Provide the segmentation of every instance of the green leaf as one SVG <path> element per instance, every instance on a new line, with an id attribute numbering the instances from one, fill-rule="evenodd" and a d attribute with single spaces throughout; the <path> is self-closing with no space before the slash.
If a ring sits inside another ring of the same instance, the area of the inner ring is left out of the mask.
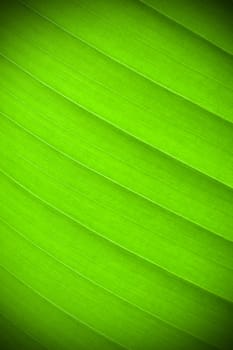
<path id="1" fill-rule="evenodd" d="M 229 348 L 233 340 L 230 328 L 233 316 L 233 68 L 232 14 L 230 2 L 139 0 L 67 0 L 26 0 L 20 1 L 10 0 L 2 5 L 0 16 L 0 178 L 1 274 L 0 309 L 2 329 L 1 341 L 4 346 L 12 348 L 85 349 L 222 349 Z"/>

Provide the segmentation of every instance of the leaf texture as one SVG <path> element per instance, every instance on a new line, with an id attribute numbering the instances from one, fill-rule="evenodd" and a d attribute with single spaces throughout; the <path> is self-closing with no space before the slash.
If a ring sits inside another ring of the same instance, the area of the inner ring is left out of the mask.
<path id="1" fill-rule="evenodd" d="M 233 78 L 232 6 L 230 2 L 205 1 L 121 0 L 70 0 L 66 2 L 58 0 L 11 0 L 2 4 L 0 27 L 0 158 L 1 296 L 0 309 L 2 329 L 1 341 L 6 347 L 32 349 L 230 349 L 233 341 L 230 329 L 233 317 Z"/>

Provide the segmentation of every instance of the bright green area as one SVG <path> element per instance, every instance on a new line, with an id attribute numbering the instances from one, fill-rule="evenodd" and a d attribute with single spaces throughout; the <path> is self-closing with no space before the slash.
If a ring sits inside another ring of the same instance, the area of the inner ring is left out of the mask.
<path id="1" fill-rule="evenodd" d="M 21 2 L 10 0 L 0 10 L 0 238 L 0 307 L 3 349 L 109 349 L 120 348 L 144 350 L 151 349 L 230 349 L 233 338 L 230 329 L 233 319 L 233 45 L 232 37 L 233 21 L 230 1 L 221 4 L 216 1 L 108 0 L 25 0 Z"/>

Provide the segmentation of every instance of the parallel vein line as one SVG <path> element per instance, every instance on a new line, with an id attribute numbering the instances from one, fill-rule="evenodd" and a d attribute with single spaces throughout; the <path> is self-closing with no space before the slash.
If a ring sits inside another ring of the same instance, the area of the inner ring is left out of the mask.
<path id="1" fill-rule="evenodd" d="M 141 2 L 143 5 L 154 11 L 158 13 L 172 22 L 176 23 L 179 26 L 188 31 L 197 37 L 203 40 L 212 46 L 223 52 L 224 54 L 229 56 L 231 57 L 233 56 L 231 52 L 228 51 L 224 48 L 218 45 L 203 35 L 189 28 L 175 19 L 169 15 L 153 6 L 154 5 L 149 4 L 144 0 L 135 0 Z"/>
<path id="2" fill-rule="evenodd" d="M 59 264 L 63 265 L 66 268 L 76 274 L 83 279 L 94 285 L 99 288 L 105 291 L 111 295 L 134 308 L 135 308 L 141 312 L 146 314 L 158 320 L 162 323 L 181 332 L 190 336 L 195 339 L 196 339 L 201 342 L 206 343 L 206 342 L 187 331 L 178 327 L 170 322 L 167 321 L 154 314 L 130 301 L 121 296 L 117 293 L 113 292 L 107 288 L 84 275 L 78 271 L 57 258 L 52 254 L 50 253 L 45 249 L 44 249 L 34 242 L 26 237 L 26 236 L 13 227 L 8 223 L 0 217 L 0 221 L 1 221 L 5 224 L 13 231 L 20 236 L 20 237 L 28 242 L 37 249 L 41 251 Z M 209 342 L 208 345 L 210 345 Z"/>
<path id="3" fill-rule="evenodd" d="M 124 190 L 133 194 L 140 198 L 142 198 L 152 204 L 160 208 L 169 213 L 169 215 L 174 215 L 200 228 L 205 230 L 216 237 L 225 241 L 228 243 L 232 244 L 231 240 L 217 233 L 190 219 L 158 203 L 145 196 L 144 195 L 133 190 L 124 185 L 101 173 L 89 167 L 83 163 L 74 158 L 65 152 L 64 152 L 46 141 L 33 133 L 11 118 L 11 117 L 0 111 L 1 115 L 19 128 L 23 130 L 23 131 L 55 151 L 56 153 L 60 154 L 66 158 L 91 172 L 96 174 L 105 179 L 111 183 L 113 183 L 118 186 Z M 25 158 L 21 156 L 19 156 L 27 162 L 34 167 L 38 169 L 47 176 L 54 178 L 45 172 L 38 166 L 32 162 Z M 128 220 L 137 224 L 131 219 L 127 217 L 122 215 L 124 217 Z M 65 184 L 64 187 L 71 188 L 66 185 Z M 78 193 L 85 197 L 82 193 Z M 89 197 L 86 197 L 89 201 Z M 91 201 L 95 202 L 94 200 Z"/>
<path id="4" fill-rule="evenodd" d="M 148 108 L 121 94 L 117 91 L 105 85 L 99 81 L 95 79 L 91 78 L 87 75 L 80 71 L 78 71 L 78 74 L 83 77 L 89 81 L 94 83 L 108 91 L 116 95 L 145 112 L 152 115 L 152 111 Z M 39 45 L 33 42 L 29 44 L 40 51 L 59 63 L 66 67 L 70 70 L 69 74 L 74 80 L 79 81 L 80 79 L 72 73 L 76 73 L 76 71 L 72 65 L 63 62 L 63 60 L 57 57 L 52 55 L 48 50 L 43 48 Z M 152 146 L 157 150 L 182 163 L 204 175 L 208 176 L 225 185 L 225 183 L 209 175 L 205 172 L 198 169 L 199 168 L 194 168 L 189 164 L 164 151 L 157 147 Z M 183 129 L 186 133 L 199 138 L 209 144 L 219 148 L 226 153 L 232 154 L 228 149 L 223 148 L 221 145 L 216 145 L 215 143 L 211 143 L 205 138 L 201 135 L 197 135 L 193 132 L 191 128 L 187 128 Z M 163 113 L 163 117 L 165 117 L 168 122 L 176 128 L 177 128 L 176 124 L 167 118 L 166 113 Z M 33 75 L 30 76 L 34 76 L 34 79 L 41 83 L 41 80 Z M 22 67 L 18 65 L 18 68 L 22 70 L 27 71 Z M 22 36 L 17 33 L 15 36 L 22 38 Z M 224 124 L 229 124 L 229 121 L 224 120 Z M 91 114 L 93 114 L 89 109 L 85 109 Z M 80 105 L 81 110 L 86 108 Z M 108 123 L 108 121 L 102 117 L 102 119 Z M 231 128 L 233 124 L 230 123 Z M 120 127 L 114 126 L 119 129 Z"/>
<path id="5" fill-rule="evenodd" d="M 0 263 L 0 267 L 4 270 L 11 275 L 22 284 L 31 290 L 37 295 L 57 309 L 66 315 L 70 318 L 90 329 L 95 333 L 101 336 L 106 339 L 112 343 L 117 345 L 121 348 L 129 350 L 129 349 L 114 340 L 110 337 L 98 330 L 93 327 L 85 322 L 81 320 L 76 316 L 72 314 L 57 304 L 55 303 L 50 299 L 43 295 L 38 291 L 24 281 L 22 280 L 13 273 L 6 268 L 6 267 L 1 264 Z"/>
<path id="6" fill-rule="evenodd" d="M 178 162 L 176 163 L 181 164 L 191 170 L 216 182 L 232 191 L 233 187 L 229 184 L 211 175 L 208 175 L 200 170 L 194 167 L 180 159 L 146 141 L 127 130 L 112 122 L 108 120 L 104 117 L 97 113 L 89 109 L 78 102 L 67 96 L 55 88 L 40 79 L 18 64 L 10 58 L 0 52 L 0 55 L 6 60 L 17 67 L 23 72 L 28 75 L 32 78 L 58 95 L 83 110 L 94 116 L 105 123 L 110 125 L 125 135 L 132 138 L 140 143 L 145 145 L 154 151 L 158 152 L 172 160 Z"/>
<path id="7" fill-rule="evenodd" d="M 164 48 L 159 49 L 146 42 L 142 37 L 137 37 L 137 40 L 141 42 L 148 47 L 153 49 L 154 51 L 158 52 L 172 60 L 173 62 L 177 63 L 182 66 L 188 69 L 193 72 L 200 74 L 201 76 L 216 82 L 226 89 L 233 91 L 233 87 L 229 86 L 216 78 L 200 71 L 199 70 L 192 67 L 182 61 L 177 59 L 173 56 L 168 53 Z M 85 7 L 85 10 L 93 15 L 97 17 L 98 16 L 99 17 L 96 13 Z M 104 17 L 104 21 L 109 25 L 111 25 L 110 21 L 109 23 Z M 158 12 L 159 14 L 163 16 L 163 14 Z M 19 0 L 17 1 L 21 2 L 22 4 L 24 3 Z M 145 5 L 142 1 L 143 6 Z M 117 29 L 120 29 L 118 26 Z M 195 34 L 193 31 L 192 34 Z M 156 9 L 155 12 L 157 12 Z"/>
<path id="8" fill-rule="evenodd" d="M 158 177 L 152 175 L 145 172 L 139 167 L 136 166 L 128 163 L 124 161 L 120 158 L 115 156 L 114 154 L 107 152 L 94 144 L 88 143 L 82 138 L 80 138 L 81 141 L 87 145 L 90 146 L 113 159 L 118 161 L 124 165 L 128 166 L 132 169 L 136 170 L 140 173 L 150 178 L 165 183 L 160 179 L 158 179 Z M 0 112 L 0 113 L 12 122 L 25 131 L 35 137 L 40 139 L 40 137 L 36 135 L 33 132 L 26 128 L 20 123 L 16 122 L 13 118 L 1 111 Z M 108 179 L 114 181 L 112 178 L 106 176 L 92 168 L 89 167 L 82 162 L 76 160 L 79 164 Z M 51 122 L 55 127 L 59 126 L 55 123 L 50 118 L 43 114 L 43 116 L 39 111 L 38 114 L 39 116 L 47 121 Z M 189 170 L 192 171 L 197 172 L 206 177 L 215 180 L 210 176 L 204 173 L 202 173 L 188 165 L 186 166 L 191 169 Z M 19 98 L 13 93 L 12 92 L 5 88 L 8 94 L 14 98 L 19 102 Z M 41 141 L 46 143 L 50 146 L 52 146 L 47 140 L 41 139 Z M 158 152 L 163 154 L 163 152 L 155 148 L 154 151 Z M 22 103 L 22 101 L 25 106 L 25 100 L 20 99 L 20 103 Z M 219 181 L 217 181 L 219 184 L 225 186 L 225 184 Z M 100 118 L 100 122 L 105 122 L 105 120 L 101 119 Z M 170 188 L 175 189 L 173 186 L 168 185 Z M 232 190 L 231 186 L 230 189 L 227 185 L 226 187 L 230 190 Z M 62 128 L 66 133 L 67 129 Z M 179 160 L 172 158 L 174 160 L 179 162 Z M 179 192 L 181 192 L 185 194 L 185 192 L 181 191 Z M 65 153 L 67 156 L 69 155 Z M 91 114 L 90 112 L 87 113 Z"/>
<path id="9" fill-rule="evenodd" d="M 69 31 L 62 26 L 58 24 L 54 21 L 48 17 L 42 14 L 37 10 L 30 6 L 19 0 L 16 0 L 39 16 L 52 23 L 52 24 L 56 26 L 66 33 L 90 47 L 101 54 L 107 57 L 111 60 L 116 62 L 122 66 L 126 67 L 129 70 L 142 77 L 142 78 L 152 82 L 153 83 L 168 91 L 174 95 L 176 95 L 192 104 L 197 106 L 203 110 L 208 112 L 225 121 L 226 122 L 233 124 L 233 121 L 232 121 L 216 112 L 209 110 L 198 103 L 191 100 L 187 97 L 156 81 L 149 77 L 150 76 L 145 75 L 126 63 L 121 61 L 114 57 L 108 54 L 104 51 L 98 48 L 84 39 Z"/>
<path id="10" fill-rule="evenodd" d="M 86 229 L 91 233 L 113 245 L 132 256 L 135 257 L 143 262 L 153 266 L 155 268 L 159 269 L 163 273 L 167 274 L 170 278 L 176 279 L 203 292 L 211 295 L 217 298 L 226 302 L 231 302 L 231 301 L 211 291 L 206 289 L 191 281 L 180 276 L 175 273 L 170 271 L 166 268 L 139 254 L 129 249 L 117 242 L 112 240 L 104 235 L 75 218 L 71 215 L 67 213 L 55 206 L 26 187 L 2 169 L 0 171 L 3 175 L 9 179 L 25 192 L 30 194 L 30 195 L 38 200 L 48 207 L 53 209 L 55 211 L 68 218 L 73 222 Z M 229 269 L 231 268 L 223 267 Z"/>

